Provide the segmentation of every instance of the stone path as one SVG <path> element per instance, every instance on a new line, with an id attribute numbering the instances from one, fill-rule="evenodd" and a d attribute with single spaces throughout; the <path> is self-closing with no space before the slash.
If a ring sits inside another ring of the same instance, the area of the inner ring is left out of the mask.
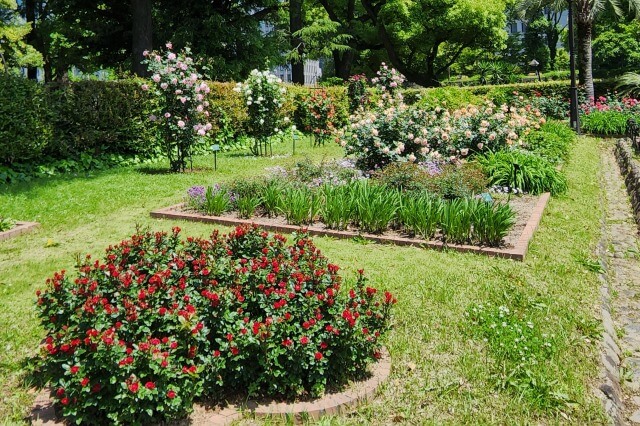
<path id="1" fill-rule="evenodd" d="M 611 146 L 602 154 L 604 200 L 606 213 L 603 225 L 603 236 L 600 248 L 600 253 L 605 272 L 601 276 L 602 281 L 604 334 L 602 359 L 605 369 L 600 390 L 606 395 L 605 406 L 616 424 L 640 424 L 640 240 L 638 236 L 638 228 L 633 218 L 631 204 Z"/>

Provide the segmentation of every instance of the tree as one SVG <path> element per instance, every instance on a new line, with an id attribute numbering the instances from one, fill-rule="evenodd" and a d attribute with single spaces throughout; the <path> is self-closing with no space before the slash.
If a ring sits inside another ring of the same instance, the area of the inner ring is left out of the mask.
<path id="1" fill-rule="evenodd" d="M 573 11 L 573 15 L 576 28 L 576 36 L 579 76 L 579 83 L 584 86 L 585 93 L 588 98 L 594 98 L 592 41 L 594 26 L 597 17 L 609 8 L 619 17 L 631 15 L 638 17 L 640 13 L 640 0 L 625 0 L 624 6 L 622 0 L 566 0 L 571 2 Z M 557 0 L 521 0 L 521 9 L 525 10 L 529 10 L 554 4 Z"/>
<path id="2" fill-rule="evenodd" d="M 594 69 L 601 72 L 614 70 L 615 72 L 636 70 L 640 68 L 640 22 L 635 21 L 627 24 L 622 23 L 612 26 L 607 26 L 607 29 L 599 33 L 593 42 L 594 58 Z"/>
<path id="3" fill-rule="evenodd" d="M 32 46 L 25 41 L 25 39 L 31 30 L 31 24 L 27 22 L 22 21 L 17 11 L 17 4 L 15 0 L 0 0 L 0 71 L 5 71 L 9 68 L 31 66 L 37 66 L 42 64 L 42 55 Z"/>
<path id="4" fill-rule="evenodd" d="M 465 49 L 475 47 L 483 47 L 489 50 L 495 50 L 503 44 L 506 39 L 505 25 L 506 21 L 504 11 L 507 4 L 502 0 L 360 0 L 377 30 L 378 36 L 385 49 L 391 64 L 406 76 L 410 81 L 425 86 L 439 86 L 438 79 L 458 58 Z"/>

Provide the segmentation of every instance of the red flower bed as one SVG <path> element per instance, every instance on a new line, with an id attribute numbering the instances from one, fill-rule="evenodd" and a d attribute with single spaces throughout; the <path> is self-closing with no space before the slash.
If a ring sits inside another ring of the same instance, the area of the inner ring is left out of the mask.
<path id="1" fill-rule="evenodd" d="M 104 261 L 92 261 L 90 255 L 79 265 L 77 278 L 70 279 L 63 270 L 47 281 L 47 290 L 38 293 L 38 312 L 47 335 L 42 351 L 41 369 L 53 388 L 53 397 L 69 420 L 91 423 L 118 422 L 148 422 L 182 417 L 190 411 L 195 398 L 216 396 L 236 392 L 273 396 L 316 396 L 323 393 L 327 385 L 340 383 L 363 372 L 368 364 L 379 355 L 379 337 L 387 329 L 390 307 L 396 301 L 391 294 L 367 286 L 362 270 L 353 289 L 343 292 L 337 266 L 329 263 L 306 235 L 297 235 L 289 246 L 284 237 L 246 226 L 238 228 L 226 237 L 215 232 L 209 240 L 192 238 L 180 239 L 178 227 L 171 233 L 140 233 L 114 247 L 108 247 Z"/>

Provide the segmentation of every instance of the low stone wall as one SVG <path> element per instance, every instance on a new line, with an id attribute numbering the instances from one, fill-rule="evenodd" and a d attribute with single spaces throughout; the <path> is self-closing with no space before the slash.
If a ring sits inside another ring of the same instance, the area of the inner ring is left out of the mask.
<path id="1" fill-rule="evenodd" d="M 640 161 L 633 159 L 633 149 L 629 140 L 627 139 L 619 139 L 616 144 L 615 155 L 627 188 L 627 191 L 630 195 L 632 207 L 636 223 L 637 223 L 640 228 Z"/>

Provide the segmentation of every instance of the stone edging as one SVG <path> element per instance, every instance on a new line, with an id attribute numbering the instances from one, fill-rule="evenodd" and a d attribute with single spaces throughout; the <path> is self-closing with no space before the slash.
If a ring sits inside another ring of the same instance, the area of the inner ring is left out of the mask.
<path id="1" fill-rule="evenodd" d="M 345 391 L 326 395 L 318 400 L 308 402 L 286 403 L 273 401 L 269 402 L 259 402 L 250 400 L 245 403 L 230 405 L 219 411 L 211 411 L 198 404 L 194 405 L 194 411 L 186 421 L 190 425 L 201 425 L 224 426 L 242 418 L 245 413 L 259 418 L 274 417 L 288 418 L 298 423 L 303 422 L 307 418 L 317 420 L 323 416 L 344 414 L 359 405 L 373 398 L 378 387 L 389 377 L 391 370 L 391 359 L 387 350 L 383 347 L 381 351 L 382 356 L 376 363 L 370 366 L 371 377 L 365 381 L 355 383 Z M 37 395 L 32 408 L 30 419 L 33 426 L 44 426 L 65 425 L 64 421 L 57 419 L 52 401 L 49 396 L 51 392 L 49 388 L 45 388 Z"/>
<path id="2" fill-rule="evenodd" d="M 640 167 L 637 161 L 633 160 L 633 154 L 631 145 L 628 139 L 619 139 L 616 144 L 615 151 L 615 156 L 626 184 L 627 190 L 630 196 L 633 211 L 636 222 L 640 228 Z"/>
<path id="3" fill-rule="evenodd" d="M 325 229 L 317 226 L 310 226 L 305 228 L 310 235 L 321 236 L 328 236 L 341 239 L 348 239 L 358 237 L 379 243 L 389 243 L 404 246 L 414 246 L 431 248 L 441 250 L 445 248 L 461 252 L 470 252 L 495 257 L 499 257 L 523 261 L 527 252 L 529 243 L 540 222 L 542 215 L 550 197 L 550 193 L 543 193 L 536 204 L 514 248 L 506 249 L 454 244 L 447 244 L 437 241 L 426 241 L 417 239 L 360 233 L 352 231 L 342 231 Z M 228 226 L 234 226 L 248 224 L 254 224 L 271 231 L 289 233 L 299 231 L 302 227 L 291 225 L 275 225 L 264 220 L 256 219 L 247 220 L 214 216 L 207 216 L 197 213 L 185 212 L 181 210 L 182 204 L 176 205 L 153 211 L 149 214 L 154 218 L 175 219 L 218 224 Z"/>
<path id="4" fill-rule="evenodd" d="M 597 389 L 601 392 L 599 396 L 603 403 L 605 411 L 612 420 L 614 425 L 624 425 L 623 414 L 625 409 L 620 381 L 621 350 L 616 342 L 617 334 L 611 314 L 611 295 L 607 259 L 607 226 L 605 216 L 601 220 L 602 236 L 596 250 L 601 268 L 598 278 L 601 284 L 600 290 L 601 296 L 601 312 L 603 327 L 601 346 L 601 382 Z"/>
<path id="5" fill-rule="evenodd" d="M 6 231 L 0 232 L 0 241 L 15 237 L 19 235 L 30 231 L 34 229 L 40 225 L 39 223 L 35 222 L 16 222 L 16 225 L 11 229 Z"/>

